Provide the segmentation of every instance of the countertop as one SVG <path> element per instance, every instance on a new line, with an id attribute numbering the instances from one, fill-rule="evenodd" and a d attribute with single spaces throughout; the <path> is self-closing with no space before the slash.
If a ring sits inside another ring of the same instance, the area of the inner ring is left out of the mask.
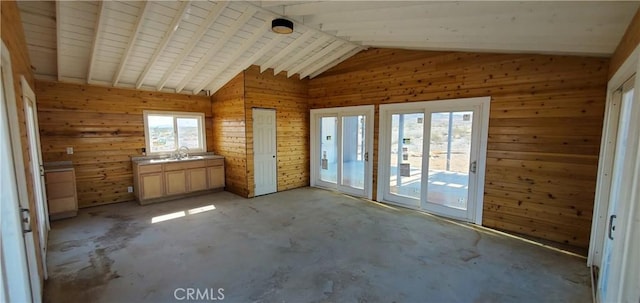
<path id="1" fill-rule="evenodd" d="M 189 157 L 184 159 L 171 159 L 167 157 L 148 156 L 142 157 L 132 157 L 132 162 L 133 162 L 139 165 L 156 164 L 171 163 L 178 162 L 193 161 L 211 159 L 224 159 L 224 157 L 219 155 L 215 155 L 212 153 L 201 153 L 197 154 L 189 155 Z"/>
<path id="2" fill-rule="evenodd" d="M 71 161 L 58 161 L 56 162 L 47 162 L 43 163 L 45 173 L 46 172 L 50 172 L 67 171 L 72 170 L 74 169 L 73 165 Z"/>

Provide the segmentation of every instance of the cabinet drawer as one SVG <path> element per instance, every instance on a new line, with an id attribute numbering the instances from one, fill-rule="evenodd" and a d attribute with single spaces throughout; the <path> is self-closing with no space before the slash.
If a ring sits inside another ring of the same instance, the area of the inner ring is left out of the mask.
<path id="1" fill-rule="evenodd" d="M 56 183 L 67 183 L 74 182 L 74 176 L 73 171 L 69 170 L 70 171 L 50 172 L 46 172 L 45 175 L 46 182 L 47 184 Z"/>
<path id="2" fill-rule="evenodd" d="M 165 164 L 165 171 L 181 170 L 193 168 L 198 168 L 205 167 L 205 163 L 204 160 L 197 160 L 193 161 L 185 161 L 181 162 L 169 163 Z"/>
<path id="3" fill-rule="evenodd" d="M 50 215 L 54 215 L 60 213 L 70 211 L 77 211 L 77 203 L 74 197 L 67 197 L 69 198 L 48 199 L 48 206 Z"/>
<path id="4" fill-rule="evenodd" d="M 138 171 L 140 174 L 147 173 L 161 172 L 162 170 L 162 164 L 156 164 L 154 165 L 139 165 L 138 167 Z"/>
<path id="5" fill-rule="evenodd" d="M 59 183 L 51 184 L 50 182 L 46 188 L 47 190 L 47 195 L 48 199 L 54 199 L 68 197 L 73 197 L 75 194 L 74 182 L 67 182 L 65 183 Z"/>
<path id="6" fill-rule="evenodd" d="M 224 165 L 224 159 L 207 159 L 206 162 L 206 166 L 220 166 Z"/>

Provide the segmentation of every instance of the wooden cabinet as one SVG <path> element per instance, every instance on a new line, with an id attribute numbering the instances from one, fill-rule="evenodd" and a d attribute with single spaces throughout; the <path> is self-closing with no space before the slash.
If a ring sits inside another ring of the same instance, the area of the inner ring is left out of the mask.
<path id="1" fill-rule="evenodd" d="M 140 175 L 141 199 L 150 199 L 160 197 L 164 195 L 163 187 L 163 177 L 161 173 L 149 173 L 151 174 Z"/>
<path id="2" fill-rule="evenodd" d="M 212 166 L 214 167 L 209 167 L 207 168 L 208 180 L 208 188 L 223 188 L 225 185 L 225 181 L 224 166 Z"/>
<path id="3" fill-rule="evenodd" d="M 207 182 L 207 168 L 203 167 L 204 168 L 197 168 L 186 170 L 188 183 L 189 187 L 189 191 L 199 191 L 208 189 Z"/>
<path id="4" fill-rule="evenodd" d="M 167 195 L 171 195 L 187 193 L 186 174 L 184 170 L 178 170 L 176 171 L 171 171 L 165 172 L 165 187 Z"/>
<path id="5" fill-rule="evenodd" d="M 173 199 L 180 197 L 202 192 L 210 191 L 224 188 L 224 158 L 215 158 L 213 159 L 190 160 L 174 161 L 157 164 L 151 164 L 147 162 L 133 162 L 134 182 L 134 193 L 140 203 L 142 204 Z"/>
<path id="6" fill-rule="evenodd" d="M 49 215 L 52 220 L 76 216 L 78 209 L 75 176 L 75 172 L 73 168 L 66 168 L 50 170 L 45 172 L 45 180 Z"/>

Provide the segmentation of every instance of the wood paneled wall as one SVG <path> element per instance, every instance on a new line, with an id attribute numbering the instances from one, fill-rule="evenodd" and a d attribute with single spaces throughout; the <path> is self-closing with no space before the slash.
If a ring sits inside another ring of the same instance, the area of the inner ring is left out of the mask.
<path id="1" fill-rule="evenodd" d="M 205 114 L 208 151 L 212 148 L 212 141 L 211 105 L 209 97 L 101 87 L 96 86 L 37 81 L 36 91 L 43 158 L 45 162 L 71 160 L 75 168 L 79 207 L 84 207 L 133 200 L 133 193 L 127 193 L 127 186 L 133 186 L 131 156 L 140 156 L 145 145 L 143 115 L 143 110 L 198 112 Z M 66 155 L 66 147 L 73 147 L 74 151 L 73 155 Z"/>
<path id="2" fill-rule="evenodd" d="M 225 172 L 226 190 L 244 197 L 249 197 L 249 189 L 247 181 L 247 146 L 244 98 L 245 92 L 245 76 L 243 71 L 212 96 L 212 105 L 211 109 L 213 118 L 212 151 L 225 157 Z"/>
<path id="3" fill-rule="evenodd" d="M 301 80 L 296 76 L 288 79 L 284 71 L 274 77 L 272 69 L 270 69 L 261 74 L 258 66 L 253 66 L 245 71 L 245 102 L 247 149 L 247 174 L 250 197 L 254 196 L 253 147 L 253 131 L 252 108 L 259 108 L 276 109 L 277 163 L 277 190 L 281 191 L 310 185 L 309 184 L 309 110 L 307 97 L 308 91 L 308 80 Z"/>
<path id="4" fill-rule="evenodd" d="M 321 108 L 372 104 L 376 105 L 376 121 L 380 104 L 485 96 L 491 96 L 491 102 L 483 220 L 485 226 L 532 236 L 581 247 L 588 247 L 594 198 L 598 157 L 603 117 L 609 59 L 600 58 L 535 55 L 412 51 L 388 49 L 373 49 L 359 53 L 309 82 L 310 108 Z M 374 189 L 377 179 L 377 149 L 374 153 Z M 376 122 L 374 146 L 378 146 L 378 126 Z"/>
<path id="5" fill-rule="evenodd" d="M 253 108 L 276 109 L 276 125 L 278 184 L 276 190 L 280 191 L 309 185 L 309 112 L 307 96 L 308 90 L 307 81 L 296 78 L 287 78 L 285 73 L 274 76 L 272 69 L 260 74 L 258 66 L 252 66 L 241 73 L 212 96 L 214 152 L 226 156 L 226 181 L 228 190 L 244 197 L 253 197 L 255 193 L 253 150 L 253 127 L 252 112 Z"/>
<path id="6" fill-rule="evenodd" d="M 609 70 L 609 78 L 611 78 L 624 62 L 640 43 L 640 9 L 638 9 L 634 17 L 630 23 L 624 35 L 611 58 L 611 62 Z"/>

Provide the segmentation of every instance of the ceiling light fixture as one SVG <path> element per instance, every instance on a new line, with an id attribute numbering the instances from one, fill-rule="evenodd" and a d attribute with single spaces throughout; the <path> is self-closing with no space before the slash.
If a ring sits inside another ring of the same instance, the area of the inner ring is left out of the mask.
<path id="1" fill-rule="evenodd" d="M 293 31 L 293 22 L 289 20 L 281 18 L 277 18 L 273 20 L 272 21 L 272 31 L 279 34 L 291 34 Z"/>

